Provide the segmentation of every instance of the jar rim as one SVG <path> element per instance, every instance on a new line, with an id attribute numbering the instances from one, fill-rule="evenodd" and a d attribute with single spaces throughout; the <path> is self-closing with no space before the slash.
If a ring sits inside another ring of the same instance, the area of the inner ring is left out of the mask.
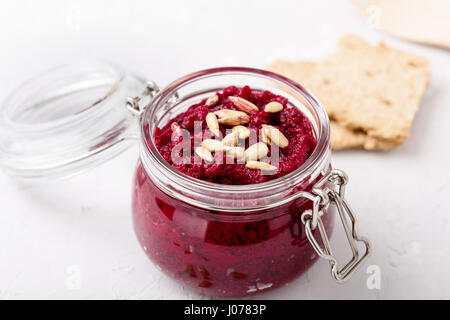
<path id="1" fill-rule="evenodd" d="M 183 183 L 186 188 L 192 188 L 212 192 L 225 192 L 231 194 L 245 194 L 256 193 L 269 190 L 276 191 L 283 187 L 290 181 L 303 181 L 313 173 L 324 167 L 324 162 L 328 163 L 330 154 L 330 125 L 328 116 L 325 109 L 316 97 L 307 89 L 300 84 L 284 76 L 268 71 L 254 68 L 242 67 L 220 67 L 218 68 L 206 69 L 189 74 L 174 81 L 158 93 L 145 109 L 140 124 L 142 148 L 141 149 L 141 159 L 150 157 L 155 163 L 163 169 L 165 174 L 170 178 L 177 179 Z M 158 105 L 165 102 L 183 86 L 203 78 L 213 76 L 223 75 L 225 74 L 240 74 L 260 76 L 276 81 L 288 86 L 292 90 L 301 95 L 312 108 L 318 120 L 316 136 L 317 136 L 317 144 L 312 153 L 305 163 L 293 171 L 281 177 L 272 180 L 257 184 L 235 185 L 220 184 L 197 179 L 186 174 L 171 166 L 162 156 L 159 152 L 154 139 L 154 134 L 150 134 L 150 139 L 146 139 L 146 121 L 154 115 Z M 237 211 L 232 208 L 221 206 L 207 206 L 208 209 L 225 210 Z M 147 173 L 150 169 L 143 160 Z M 240 207 L 238 211 L 245 211 L 246 208 Z M 253 206 L 247 210 L 260 209 Z M 192 198 L 188 201 L 192 202 Z M 281 204 L 277 202 L 276 205 Z"/>

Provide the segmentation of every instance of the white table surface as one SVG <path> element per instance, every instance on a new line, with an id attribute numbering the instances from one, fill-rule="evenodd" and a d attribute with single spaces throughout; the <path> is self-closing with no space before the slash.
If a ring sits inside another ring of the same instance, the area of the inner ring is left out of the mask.
<path id="1" fill-rule="evenodd" d="M 384 38 L 389 45 L 427 56 L 431 62 L 432 72 L 431 82 L 413 127 L 411 137 L 401 148 L 385 153 L 358 151 L 334 152 L 333 164 L 349 173 L 348 197 L 360 220 L 360 231 L 372 240 L 373 254 L 363 268 L 345 285 L 337 285 L 330 279 L 328 262 L 320 261 L 305 275 L 282 289 L 256 296 L 263 299 L 291 299 L 346 298 L 369 299 L 418 298 L 450 298 L 450 230 L 449 217 L 450 173 L 448 167 L 450 160 L 450 52 L 403 42 L 380 34 L 360 19 L 346 1 L 234 1 L 31 1 L 2 1 L 0 6 L 0 99 L 28 77 L 53 65 L 84 58 L 97 58 L 111 60 L 147 76 L 163 85 L 180 76 L 203 68 L 228 65 L 263 67 L 276 58 L 299 59 L 324 57 L 333 51 L 339 36 L 350 31 L 372 41 Z M 136 146 L 109 163 L 69 180 L 30 185 L 22 184 L 0 172 L 0 298 L 177 299 L 201 298 L 165 276 L 147 259 L 136 241 L 131 224 L 131 180 L 138 153 Z M 378 266 L 381 273 L 381 288 L 370 290 L 366 284 L 368 266 Z M 344 254 L 345 238 L 337 231 L 331 240 L 338 254 Z"/>

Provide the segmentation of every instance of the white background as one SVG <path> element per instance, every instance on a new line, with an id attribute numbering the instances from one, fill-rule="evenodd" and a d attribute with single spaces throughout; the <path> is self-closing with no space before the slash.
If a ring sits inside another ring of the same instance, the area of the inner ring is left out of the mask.
<path id="1" fill-rule="evenodd" d="M 449 166 L 450 110 L 450 54 L 444 51 L 407 43 L 385 36 L 370 28 L 355 12 L 346 1 L 236 1 L 232 0 L 222 1 L 7 1 L 0 3 L 0 99 L 26 78 L 51 66 L 84 58 L 99 58 L 114 61 L 164 85 L 180 76 L 203 68 L 230 65 L 263 67 L 276 58 L 296 59 L 321 58 L 332 52 L 339 37 L 349 31 L 372 41 L 384 38 L 389 45 L 427 56 L 431 62 L 432 72 L 431 82 L 413 127 L 412 136 L 401 148 L 385 153 L 358 151 L 334 152 L 334 165 L 345 170 L 349 175 L 348 197 L 360 220 L 360 231 L 372 240 L 373 254 L 366 265 L 345 285 L 336 285 L 330 277 L 327 263 L 321 260 L 305 275 L 284 288 L 257 296 L 264 299 L 333 298 L 379 299 L 384 298 L 450 298 L 450 243 L 449 206 L 450 180 Z M 200 298 L 159 272 L 144 255 L 135 238 L 131 223 L 131 180 L 138 153 L 137 148 L 132 148 L 116 159 L 92 171 L 69 180 L 35 185 L 20 184 L 0 172 L 0 298 L 72 298 L 141 299 Z M 366 268 L 371 265 L 379 266 L 381 273 L 381 290 L 368 290 Z M 345 240 L 337 231 L 331 240 L 338 253 L 345 253 Z M 73 286 L 73 277 L 80 275 L 80 287 Z"/>

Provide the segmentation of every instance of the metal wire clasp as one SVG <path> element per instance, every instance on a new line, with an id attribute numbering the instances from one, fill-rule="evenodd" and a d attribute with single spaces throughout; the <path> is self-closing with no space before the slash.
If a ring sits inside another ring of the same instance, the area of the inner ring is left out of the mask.
<path id="1" fill-rule="evenodd" d="M 357 228 L 357 221 L 353 211 L 348 204 L 344 197 L 345 193 L 345 186 L 348 180 L 347 176 L 342 170 L 333 169 L 323 176 L 313 187 L 312 193 L 315 197 L 313 201 L 313 209 L 304 211 L 301 216 L 301 220 L 305 227 L 306 235 L 317 254 L 330 262 L 332 277 L 339 283 L 345 282 L 361 265 L 365 261 L 369 255 L 371 250 L 370 244 L 367 238 L 358 235 Z M 332 251 L 326 231 L 321 218 L 324 212 L 331 204 L 335 205 L 338 211 L 342 223 L 353 255 L 352 259 L 339 271 L 337 261 Z M 319 244 L 312 233 L 317 227 L 322 241 L 323 249 Z M 362 242 L 365 247 L 365 251 L 361 258 L 357 244 L 358 242 Z M 323 188 L 326 183 L 331 183 L 337 186 L 337 190 L 327 187 Z M 350 218 L 351 226 L 348 224 Z"/>
<path id="2" fill-rule="evenodd" d="M 151 99 L 157 95 L 161 90 L 160 88 L 155 82 L 151 81 L 147 81 L 142 96 L 131 97 L 127 97 L 126 101 L 126 105 L 129 111 L 134 115 L 138 117 L 142 114 L 145 109 L 145 106 L 140 106 L 140 102 L 143 97 L 148 97 Z"/>

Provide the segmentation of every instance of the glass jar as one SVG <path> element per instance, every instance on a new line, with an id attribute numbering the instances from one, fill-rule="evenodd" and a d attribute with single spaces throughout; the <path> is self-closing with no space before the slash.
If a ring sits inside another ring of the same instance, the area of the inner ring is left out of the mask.
<path id="1" fill-rule="evenodd" d="M 26 83 L 12 94 L 2 106 L 0 121 L 0 163 L 8 173 L 24 179 L 68 176 L 105 161 L 121 152 L 134 140 L 140 143 L 140 156 L 135 173 L 133 195 L 133 221 L 138 240 L 149 258 L 170 276 L 203 293 L 215 296 L 245 296 L 281 286 L 302 274 L 320 257 L 330 261 L 332 277 L 339 282 L 347 280 L 369 254 L 369 242 L 357 234 L 355 217 L 344 198 L 347 176 L 341 171 L 330 168 L 329 122 L 326 112 L 315 97 L 300 85 L 280 75 L 257 69 L 231 67 L 206 70 L 185 76 L 161 90 L 154 83 L 109 64 L 89 62 L 61 67 L 46 73 Z M 164 126 L 174 116 L 184 111 L 191 105 L 230 85 L 241 86 L 248 85 L 257 90 L 268 90 L 288 98 L 290 106 L 298 108 L 310 119 L 317 141 L 317 146 L 307 161 L 298 169 L 280 178 L 259 184 L 247 185 L 220 185 L 192 178 L 176 170 L 162 158 L 155 145 L 154 134 L 156 128 Z M 338 212 L 354 256 L 340 271 L 328 240 L 333 229 L 335 211 Z M 361 256 L 357 242 L 363 242 L 365 250 Z M 140 125 L 140 135 L 136 130 Z"/>

